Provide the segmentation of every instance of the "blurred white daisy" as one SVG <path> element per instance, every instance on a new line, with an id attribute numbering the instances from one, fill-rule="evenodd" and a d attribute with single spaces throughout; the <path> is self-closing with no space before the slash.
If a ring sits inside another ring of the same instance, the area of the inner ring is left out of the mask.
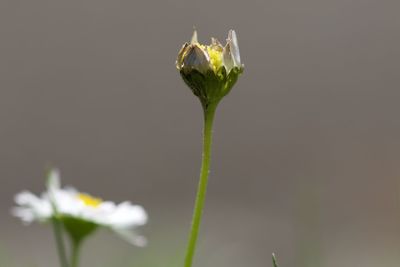
<path id="1" fill-rule="evenodd" d="M 110 201 L 106 201 L 78 191 L 71 187 L 61 188 L 60 183 L 60 175 L 58 170 L 52 169 L 49 175 L 47 192 L 42 193 L 40 197 L 26 191 L 19 193 L 15 196 L 15 201 L 18 206 L 12 209 L 13 214 L 21 219 L 24 223 L 29 224 L 35 221 L 44 222 L 54 219 L 60 220 L 71 237 L 76 240 L 81 239 L 91 233 L 99 226 L 108 228 L 132 244 L 143 247 L 146 243 L 146 239 L 142 236 L 136 234 L 134 229 L 147 223 L 147 215 L 143 207 L 138 205 L 134 205 L 127 201 L 119 204 Z"/>

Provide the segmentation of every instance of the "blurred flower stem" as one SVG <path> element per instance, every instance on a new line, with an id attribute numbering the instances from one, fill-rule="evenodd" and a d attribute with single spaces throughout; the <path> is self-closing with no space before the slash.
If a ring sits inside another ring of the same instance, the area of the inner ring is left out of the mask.
<path id="1" fill-rule="evenodd" d="M 57 248 L 60 264 L 61 267 L 69 267 L 67 260 L 66 254 L 65 252 L 65 248 L 63 240 L 62 230 L 62 226 L 59 221 L 55 218 L 53 218 L 52 221 L 53 226 L 53 230 L 55 238 Z"/>
<path id="2" fill-rule="evenodd" d="M 212 102 L 214 103 L 207 104 L 203 103 L 204 117 L 203 142 L 202 164 L 201 168 L 200 177 L 192 220 L 192 224 L 190 232 L 189 240 L 186 253 L 185 262 L 185 267 L 191 267 L 196 247 L 203 210 L 204 207 L 209 173 L 211 156 L 212 134 L 213 123 L 218 102 Z"/>
<path id="3" fill-rule="evenodd" d="M 79 262 L 80 250 L 80 242 L 72 242 L 71 263 L 71 267 L 78 267 Z"/>
<path id="4" fill-rule="evenodd" d="M 55 181 L 53 178 L 54 173 L 50 167 L 47 172 L 47 187 L 48 191 L 50 204 L 52 210 L 54 214 L 54 216 L 50 218 L 53 228 L 53 230 L 56 243 L 57 250 L 61 267 L 69 267 L 69 266 L 66 254 L 63 235 L 63 226 L 61 222 L 58 218 L 59 218 L 59 214 L 57 208 L 55 204 L 54 195 L 54 190 L 52 189 L 55 184 L 58 184 L 58 181 Z"/>

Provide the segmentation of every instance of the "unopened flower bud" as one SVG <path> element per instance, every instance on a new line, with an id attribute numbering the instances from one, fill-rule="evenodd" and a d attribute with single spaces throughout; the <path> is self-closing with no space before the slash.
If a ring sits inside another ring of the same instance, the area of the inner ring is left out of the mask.
<path id="1" fill-rule="evenodd" d="M 243 65 L 241 64 L 238 44 L 235 31 L 230 30 L 228 36 L 226 45 L 223 47 L 217 39 L 213 38 L 210 45 L 205 45 L 198 43 L 197 34 L 195 30 L 190 43 L 185 43 L 179 52 L 176 62 L 176 66 L 180 73 L 184 81 L 191 89 L 196 96 L 198 96 L 203 105 L 219 102 L 224 96 L 228 94 L 243 70 Z"/>

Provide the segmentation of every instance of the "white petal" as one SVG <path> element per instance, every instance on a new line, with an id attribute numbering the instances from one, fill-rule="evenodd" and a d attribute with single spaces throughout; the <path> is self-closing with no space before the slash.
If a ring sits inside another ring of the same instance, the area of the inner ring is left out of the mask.
<path id="1" fill-rule="evenodd" d="M 203 73 L 210 69 L 210 60 L 208 54 L 201 48 L 197 45 L 190 45 L 187 51 L 183 60 L 183 68 L 194 69 L 195 69 Z"/>
<path id="2" fill-rule="evenodd" d="M 29 224 L 35 221 L 35 217 L 32 211 L 32 209 L 28 208 L 18 207 L 14 207 L 11 212 L 12 214 L 13 215 L 21 219 L 25 224 Z"/>
<path id="3" fill-rule="evenodd" d="M 45 197 L 49 200 L 51 208 L 55 214 L 58 210 L 57 206 L 55 202 L 55 197 L 56 193 L 60 190 L 61 185 L 60 184 L 60 173 L 58 169 L 53 168 L 49 171 L 47 179 L 47 193 Z"/>
<path id="4" fill-rule="evenodd" d="M 71 188 L 67 188 L 69 189 L 63 189 L 55 191 L 53 196 L 54 202 L 55 205 L 58 213 L 66 215 L 74 216 L 78 216 L 82 213 L 82 209 L 84 209 L 85 205 L 79 200 L 77 196 L 76 197 L 77 193 L 74 189 Z"/>
<path id="5" fill-rule="evenodd" d="M 234 30 L 230 30 L 228 36 L 228 43 L 229 43 L 233 61 L 236 67 L 240 67 L 241 66 L 241 62 L 240 57 L 239 47 L 236 34 Z"/>
<path id="6" fill-rule="evenodd" d="M 223 49 L 223 65 L 224 65 L 227 72 L 228 73 L 229 73 L 231 69 L 235 66 L 234 61 L 233 61 L 230 49 L 230 45 L 228 43 Z"/>
<path id="7" fill-rule="evenodd" d="M 194 28 L 194 30 L 191 40 L 191 44 L 198 43 L 198 37 L 197 32 Z"/>
<path id="8" fill-rule="evenodd" d="M 19 205 L 32 205 L 30 204 L 35 203 L 41 200 L 38 197 L 32 193 L 28 191 L 24 191 L 19 193 L 14 197 L 15 202 Z"/>
<path id="9" fill-rule="evenodd" d="M 176 66 L 178 70 L 180 70 L 182 66 L 183 60 L 183 58 L 186 52 L 186 50 L 189 45 L 189 43 L 185 43 L 182 47 L 178 54 L 178 56 L 176 62 Z"/>
<path id="10" fill-rule="evenodd" d="M 125 228 L 138 226 L 146 224 L 148 217 L 143 207 L 137 205 L 133 205 L 128 202 L 124 202 L 116 206 L 115 210 L 111 215 L 110 213 L 109 222 L 111 226 L 116 226 Z"/>
<path id="11" fill-rule="evenodd" d="M 138 235 L 134 232 L 128 229 L 120 228 L 112 228 L 113 231 L 123 239 L 130 243 L 131 244 L 139 247 L 143 247 L 147 245 L 147 239 L 143 236 Z"/>
<path id="12" fill-rule="evenodd" d="M 61 188 L 60 181 L 60 173 L 58 169 L 52 168 L 54 169 L 51 169 L 48 175 L 47 186 L 48 191 L 52 192 Z"/>
<path id="13" fill-rule="evenodd" d="M 211 40 L 211 47 L 216 50 L 218 51 L 222 51 L 223 50 L 223 46 L 221 44 L 218 40 L 218 39 L 212 37 Z"/>
<path id="14" fill-rule="evenodd" d="M 117 206 L 113 203 L 108 201 L 106 202 L 102 202 L 99 206 L 95 207 L 85 205 L 81 208 L 79 216 L 84 219 L 95 223 L 99 225 L 101 225 L 109 227 L 113 226 L 110 220 L 111 215 L 113 214 Z"/>
<path id="15" fill-rule="evenodd" d="M 29 222 L 35 220 L 45 220 L 49 218 L 53 215 L 50 203 L 48 200 L 39 198 L 33 194 L 27 191 L 25 191 L 20 193 L 15 196 L 15 201 L 19 207 L 14 208 L 12 212 L 15 216 L 20 217 L 24 221 Z"/>

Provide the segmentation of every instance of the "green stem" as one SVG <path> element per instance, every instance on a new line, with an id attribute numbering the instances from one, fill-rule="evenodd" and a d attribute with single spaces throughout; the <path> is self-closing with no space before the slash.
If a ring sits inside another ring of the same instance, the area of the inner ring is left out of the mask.
<path id="1" fill-rule="evenodd" d="M 52 220 L 53 228 L 56 244 L 61 267 L 68 267 L 67 256 L 66 258 L 65 248 L 62 235 L 62 231 L 60 223 L 56 218 L 53 218 Z"/>
<path id="2" fill-rule="evenodd" d="M 190 233 L 189 240 L 186 253 L 185 262 L 185 267 L 191 267 L 196 247 L 202 215 L 203 210 L 205 201 L 206 193 L 207 186 L 210 167 L 211 152 L 212 136 L 212 130 L 214 117 L 216 108 L 218 103 L 213 103 L 208 105 L 203 104 L 204 114 L 203 144 L 202 163 L 196 199 L 194 209 L 191 228 Z"/>
<path id="3" fill-rule="evenodd" d="M 71 254 L 72 252 L 71 259 L 71 267 L 78 267 L 79 265 L 80 250 L 80 246 L 81 242 L 79 241 L 73 241 L 72 244 L 72 249 Z"/>

